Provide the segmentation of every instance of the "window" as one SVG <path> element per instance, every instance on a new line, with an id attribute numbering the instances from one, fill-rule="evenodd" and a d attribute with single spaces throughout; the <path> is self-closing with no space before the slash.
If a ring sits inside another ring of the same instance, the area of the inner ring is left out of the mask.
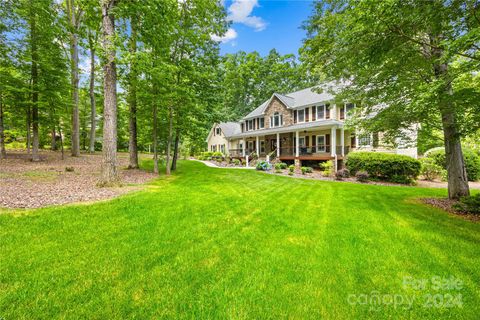
<path id="1" fill-rule="evenodd" d="M 321 106 L 317 106 L 317 120 L 324 120 L 325 118 L 325 113 L 326 115 L 325 109 L 325 105 L 319 105 Z"/>
<path id="2" fill-rule="evenodd" d="M 299 147 L 305 147 L 305 137 L 299 137 Z"/>
<path id="3" fill-rule="evenodd" d="M 221 130 L 218 126 L 216 129 L 216 135 L 220 135 L 221 134 Z"/>
<path id="4" fill-rule="evenodd" d="M 259 128 L 262 129 L 264 128 L 264 121 L 265 123 L 264 119 L 265 120 L 263 117 L 259 119 Z"/>
<path id="5" fill-rule="evenodd" d="M 371 144 L 371 135 L 369 134 L 360 134 L 358 137 L 358 145 L 361 146 L 370 146 Z"/>
<path id="6" fill-rule="evenodd" d="M 325 135 L 321 135 L 317 136 L 317 152 L 325 152 L 326 150 Z"/>
<path id="7" fill-rule="evenodd" d="M 283 125 L 283 120 L 282 115 L 277 112 L 275 112 L 273 116 L 271 118 L 271 127 L 278 127 Z"/>
<path id="8" fill-rule="evenodd" d="M 261 141 L 260 142 L 260 152 L 263 153 L 265 152 L 265 141 L 263 140 Z"/>
<path id="9" fill-rule="evenodd" d="M 305 109 L 301 109 L 303 110 L 298 110 L 297 113 L 298 121 L 299 123 L 304 122 L 305 122 Z"/>
<path id="10" fill-rule="evenodd" d="M 243 144 L 241 143 L 239 143 L 239 149 L 243 150 Z"/>
<path id="11" fill-rule="evenodd" d="M 223 143 L 221 146 L 220 144 L 220 149 L 221 153 L 223 153 L 224 155 L 225 151 L 225 146 Z"/>
<path id="12" fill-rule="evenodd" d="M 249 152 L 253 152 L 254 150 L 253 145 L 253 141 L 248 141 L 247 144 Z"/>
<path id="13" fill-rule="evenodd" d="M 345 103 L 343 108 L 340 111 L 340 119 L 346 119 L 347 117 L 352 115 L 353 109 L 355 106 L 355 104 L 353 103 Z"/>

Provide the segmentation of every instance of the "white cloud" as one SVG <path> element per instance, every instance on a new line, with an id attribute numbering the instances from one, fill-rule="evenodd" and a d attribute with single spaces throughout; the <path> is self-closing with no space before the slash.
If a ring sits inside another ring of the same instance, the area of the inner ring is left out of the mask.
<path id="1" fill-rule="evenodd" d="M 211 36 L 212 40 L 219 42 L 226 43 L 237 38 L 237 33 L 233 28 L 229 28 L 223 36 L 213 35 Z"/>
<path id="2" fill-rule="evenodd" d="M 258 0 L 233 0 L 233 2 L 228 9 L 228 14 L 227 19 L 235 23 L 241 23 L 253 28 L 257 31 L 261 31 L 265 29 L 267 24 L 261 17 L 253 16 L 251 14 L 254 8 L 258 6 Z"/>

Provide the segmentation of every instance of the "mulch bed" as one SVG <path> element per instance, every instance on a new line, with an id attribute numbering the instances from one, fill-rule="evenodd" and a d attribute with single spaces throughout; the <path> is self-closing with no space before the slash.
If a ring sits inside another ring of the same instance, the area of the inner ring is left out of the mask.
<path id="1" fill-rule="evenodd" d="M 455 215 L 459 216 L 467 220 L 476 221 L 476 222 L 480 221 L 480 215 L 468 214 L 454 209 L 453 205 L 457 203 L 459 201 L 449 199 L 447 198 L 424 198 L 420 200 L 424 203 L 443 210 Z"/>
<path id="2" fill-rule="evenodd" d="M 103 200 L 113 198 L 125 193 L 140 189 L 140 185 L 156 177 L 155 174 L 141 170 L 126 170 L 128 163 L 128 155 L 120 153 L 118 158 L 121 181 L 124 186 L 112 188 L 101 188 L 97 186 L 100 175 L 102 156 L 98 154 L 83 154 L 79 157 L 73 157 L 66 155 L 64 160 L 61 159 L 61 154 L 57 152 L 41 151 L 41 162 L 31 162 L 25 151 L 9 151 L 6 160 L 0 160 L 0 207 L 11 208 L 35 208 L 79 202 Z M 66 167 L 74 169 L 67 172 Z"/>

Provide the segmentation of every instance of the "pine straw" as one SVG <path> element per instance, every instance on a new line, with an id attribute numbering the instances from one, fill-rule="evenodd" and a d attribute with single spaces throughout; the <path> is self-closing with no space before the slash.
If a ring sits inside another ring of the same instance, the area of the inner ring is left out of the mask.
<path id="1" fill-rule="evenodd" d="M 459 211 L 454 209 L 453 205 L 457 203 L 459 201 L 446 198 L 425 198 L 421 199 L 424 203 L 443 210 L 455 215 L 461 216 L 463 218 L 467 220 L 475 221 L 476 222 L 480 221 L 480 215 L 469 214 L 464 212 Z"/>
<path id="2" fill-rule="evenodd" d="M 66 155 L 64 160 L 61 160 L 61 154 L 57 152 L 41 151 L 41 162 L 31 162 L 25 152 L 16 151 L 8 153 L 7 160 L 0 160 L 0 207 L 11 208 L 34 208 L 80 202 L 88 202 L 109 199 L 139 189 L 140 185 L 157 176 L 152 173 L 141 170 L 126 170 L 128 163 L 128 155 L 119 153 L 119 174 L 124 187 L 101 188 L 97 186 L 100 175 L 101 154 L 83 154 L 79 157 L 73 157 Z M 71 166 L 74 171 L 67 171 Z"/>

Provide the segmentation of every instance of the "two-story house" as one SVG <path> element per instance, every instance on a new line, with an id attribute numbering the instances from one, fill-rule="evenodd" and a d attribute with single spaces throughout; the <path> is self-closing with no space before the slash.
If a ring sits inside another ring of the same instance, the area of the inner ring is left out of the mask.
<path id="1" fill-rule="evenodd" d="M 286 162 L 295 162 L 296 166 L 311 161 L 336 160 L 339 167 L 347 154 L 353 149 L 361 149 L 406 154 L 416 158 L 416 146 L 406 145 L 399 142 L 403 147 L 390 147 L 382 144 L 382 135 L 378 133 L 357 134 L 352 130 L 345 129 L 344 122 L 351 114 L 355 107 L 354 103 L 337 101 L 333 95 L 326 92 L 318 93 L 312 87 L 283 95 L 275 93 L 266 101 L 237 123 L 215 124 L 207 138 L 208 148 L 214 150 L 223 151 L 212 146 L 220 144 L 215 139 L 215 133 L 223 133 L 224 153 L 234 157 L 242 158 L 255 152 L 260 158 L 270 155 Z M 229 130 L 222 130 L 222 125 L 236 128 Z M 409 134 L 414 136 L 412 140 L 416 140 L 416 129 Z"/>

